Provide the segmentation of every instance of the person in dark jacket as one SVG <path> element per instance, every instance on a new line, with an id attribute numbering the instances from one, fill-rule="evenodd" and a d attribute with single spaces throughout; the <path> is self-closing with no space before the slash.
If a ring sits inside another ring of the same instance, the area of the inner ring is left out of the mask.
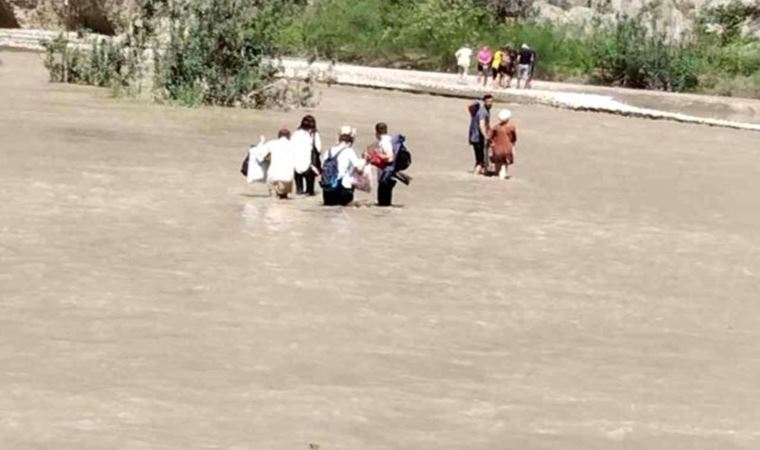
<path id="1" fill-rule="evenodd" d="M 487 140 L 490 130 L 490 113 L 493 103 L 493 95 L 487 94 L 482 99 L 470 106 L 470 115 L 471 117 L 469 129 L 469 141 L 473 148 L 475 157 L 475 163 L 474 172 L 477 174 L 484 174 L 487 167 L 486 154 Z"/>

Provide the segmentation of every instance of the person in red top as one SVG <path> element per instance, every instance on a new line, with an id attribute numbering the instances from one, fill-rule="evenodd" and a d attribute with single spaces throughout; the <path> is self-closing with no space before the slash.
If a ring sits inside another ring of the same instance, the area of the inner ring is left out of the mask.
<path id="1" fill-rule="evenodd" d="M 498 115 L 499 123 L 490 129 L 489 140 L 491 147 L 491 161 L 495 166 L 495 172 L 501 179 L 507 179 L 507 174 L 508 166 L 514 164 L 514 156 L 517 139 L 516 127 L 511 120 L 512 112 L 504 108 Z"/>

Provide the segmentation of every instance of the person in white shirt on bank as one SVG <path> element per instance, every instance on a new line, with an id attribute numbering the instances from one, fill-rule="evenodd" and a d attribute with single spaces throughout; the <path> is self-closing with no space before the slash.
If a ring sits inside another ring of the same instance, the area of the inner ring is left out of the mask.
<path id="1" fill-rule="evenodd" d="M 469 69 L 471 65 L 471 59 L 473 52 L 466 44 L 456 51 L 455 56 L 457 60 L 458 72 L 459 72 L 460 80 L 465 80 L 468 74 Z"/>
<path id="2" fill-rule="evenodd" d="M 325 206 L 348 206 L 354 201 L 354 195 L 353 176 L 355 172 L 363 170 L 367 162 L 358 157 L 353 147 L 356 134 L 356 130 L 349 126 L 344 126 L 340 128 L 338 144 L 327 151 L 322 160 L 322 181 L 323 200 Z"/>
<path id="3" fill-rule="evenodd" d="M 321 138 L 317 130 L 317 126 L 316 119 L 311 115 L 303 116 L 299 129 L 292 136 L 291 141 L 294 147 L 296 157 L 295 166 L 295 175 L 296 193 L 300 195 L 307 195 L 314 196 L 315 179 L 320 172 L 320 156 L 322 148 Z"/>
<path id="4" fill-rule="evenodd" d="M 269 185 L 270 193 L 274 192 L 279 199 L 287 199 L 293 188 L 295 160 L 295 155 L 294 148 L 290 140 L 291 134 L 289 130 L 285 129 L 281 129 L 278 133 L 278 139 L 269 141 L 264 144 L 264 155 L 270 159 L 270 163 L 267 175 L 267 181 Z"/>

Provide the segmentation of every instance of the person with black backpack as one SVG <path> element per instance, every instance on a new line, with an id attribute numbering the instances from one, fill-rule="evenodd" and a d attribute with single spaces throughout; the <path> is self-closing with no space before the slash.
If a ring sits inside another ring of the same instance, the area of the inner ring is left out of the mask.
<path id="1" fill-rule="evenodd" d="M 354 196 L 353 176 L 356 171 L 361 171 L 365 165 L 365 161 L 357 157 L 353 145 L 357 131 L 349 126 L 343 126 L 340 130 L 338 144 L 326 152 L 322 162 L 321 183 L 324 206 L 347 206 L 353 202 Z"/>
<path id="2" fill-rule="evenodd" d="M 411 155 L 405 145 L 405 137 L 402 135 L 390 136 L 387 124 L 381 122 L 375 126 L 377 142 L 365 154 L 365 158 L 378 169 L 378 207 L 392 207 L 392 192 L 398 180 L 408 186 L 412 178 L 403 173 L 411 164 Z"/>

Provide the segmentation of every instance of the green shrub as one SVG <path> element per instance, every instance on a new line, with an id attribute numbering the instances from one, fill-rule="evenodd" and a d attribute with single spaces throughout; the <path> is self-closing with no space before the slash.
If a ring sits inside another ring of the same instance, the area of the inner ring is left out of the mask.
<path id="1" fill-rule="evenodd" d="M 703 38 L 716 39 L 720 46 L 725 46 L 738 41 L 742 39 L 742 26 L 747 19 L 756 14 L 760 14 L 760 8 L 746 4 L 740 0 L 732 0 L 728 3 L 705 9 L 700 15 L 698 19 L 699 30 Z M 715 26 L 719 28 L 712 33 L 710 29 Z"/>
<path id="2" fill-rule="evenodd" d="M 598 83 L 632 88 L 674 91 L 693 91 L 699 83 L 698 76 L 702 68 L 702 62 L 697 52 L 686 44 L 669 42 L 665 34 L 656 30 L 651 31 L 634 18 L 620 18 L 611 29 L 603 27 L 597 28 L 590 40 L 591 54 L 592 80 Z"/>

